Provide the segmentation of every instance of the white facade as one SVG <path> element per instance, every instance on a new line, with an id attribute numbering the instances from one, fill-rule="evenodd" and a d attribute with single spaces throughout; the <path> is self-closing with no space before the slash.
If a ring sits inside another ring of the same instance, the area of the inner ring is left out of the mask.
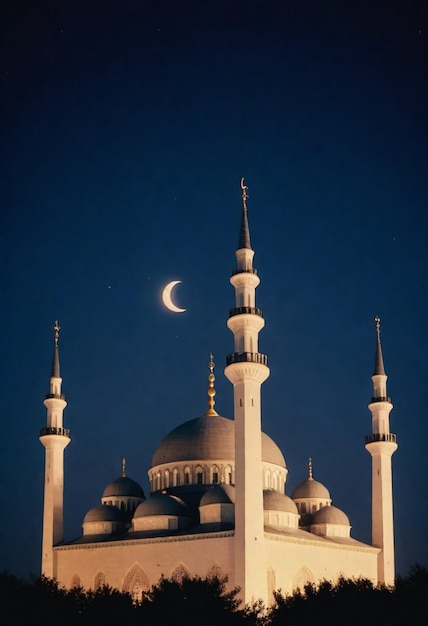
<path id="1" fill-rule="evenodd" d="M 266 355 L 258 352 L 258 336 L 265 323 L 255 301 L 255 290 L 260 281 L 253 266 L 254 252 L 251 248 L 246 207 L 246 189 L 242 181 L 243 201 L 240 241 L 236 252 L 237 268 L 230 279 L 235 291 L 235 305 L 226 324 L 234 335 L 234 352 L 228 355 L 225 374 L 234 387 L 234 420 L 222 417 L 214 409 L 214 362 L 209 363 L 208 411 L 199 418 L 180 424 L 164 438 L 155 451 L 149 471 L 150 496 L 146 498 L 141 487 L 126 475 L 125 466 L 120 477 L 106 487 L 99 503 L 85 514 L 82 537 L 70 543 L 62 543 L 63 450 L 70 441 L 68 431 L 63 428 L 62 414 L 67 402 L 61 394 L 58 352 L 58 326 L 55 327 L 54 361 L 46 403 L 48 414 L 47 428 L 42 429 L 40 439 L 46 450 L 46 467 L 42 571 L 68 587 L 79 585 L 89 589 L 106 584 L 137 595 L 155 585 L 161 576 L 178 578 L 189 575 L 227 574 L 229 587 L 240 586 L 240 598 L 245 602 L 261 599 L 268 604 L 276 588 L 288 593 L 310 581 L 363 576 L 373 581 L 394 584 L 394 572 L 391 457 L 397 446 L 395 438 L 389 431 L 389 415 L 392 405 L 386 393 L 386 376 L 383 370 L 378 321 L 374 393 L 369 408 L 373 417 L 372 434 L 366 438 L 366 447 L 372 457 L 373 520 L 373 545 L 366 545 L 352 538 L 350 521 L 345 514 L 334 506 L 328 489 L 313 478 L 311 461 L 307 479 L 298 486 L 290 496 L 285 495 L 287 474 L 286 462 L 279 448 L 261 429 L 261 385 L 269 375 Z"/>

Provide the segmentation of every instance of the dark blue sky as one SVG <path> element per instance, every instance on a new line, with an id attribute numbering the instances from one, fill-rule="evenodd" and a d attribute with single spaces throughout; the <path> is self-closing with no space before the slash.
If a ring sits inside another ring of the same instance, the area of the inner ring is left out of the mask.
<path id="1" fill-rule="evenodd" d="M 404 575 L 415 561 L 428 565 L 426 476 L 428 345 L 427 302 L 427 199 L 428 9 L 425 1 L 209 1 L 65 0 L 3 3 L 1 71 L 2 136 L 0 242 L 1 266 L 1 399 L 0 488 L 5 502 L 0 523 L 0 568 L 22 576 L 39 571 L 44 453 L 37 434 L 47 421 L 43 399 L 48 390 L 54 320 L 59 318 L 61 371 L 68 404 L 63 421 L 72 431 L 72 441 L 65 454 L 65 533 L 68 540 L 80 534 L 83 516 L 99 499 L 105 486 L 120 474 L 122 456 L 126 456 L 128 473 L 148 492 L 147 471 L 155 447 L 173 427 L 206 411 L 209 351 L 216 357 L 217 412 L 232 418 L 232 388 L 223 375 L 226 354 L 233 351 L 233 338 L 225 323 L 235 296 L 228 279 L 235 264 L 241 206 L 239 180 L 245 175 L 255 265 L 262 280 L 256 296 L 267 323 L 260 336 L 260 351 L 269 355 L 272 376 L 263 386 L 263 428 L 283 450 L 289 470 L 287 494 L 307 476 L 307 457 L 313 457 L 314 476 L 330 489 L 334 504 L 349 514 L 355 538 L 370 542 L 371 459 L 364 447 L 364 435 L 371 432 L 370 398 L 375 346 L 374 315 L 382 317 L 382 341 L 389 393 L 394 403 L 390 424 L 401 445 L 393 458 L 397 568 Z M 160 304 L 161 287 L 172 278 L 184 281 L 176 290 L 177 302 L 188 310 L 182 315 L 169 314 Z"/>

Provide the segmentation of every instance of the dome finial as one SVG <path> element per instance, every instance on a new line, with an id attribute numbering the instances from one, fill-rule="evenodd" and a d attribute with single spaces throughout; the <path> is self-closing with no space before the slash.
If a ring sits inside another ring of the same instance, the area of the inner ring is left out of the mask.
<path id="1" fill-rule="evenodd" d="M 209 416 L 218 415 L 214 408 L 215 400 L 214 402 L 214 397 L 216 393 L 214 386 L 215 376 L 213 372 L 215 365 L 213 360 L 214 358 L 212 353 L 210 353 L 210 361 L 209 366 L 210 373 L 208 377 L 209 382 L 208 393 L 208 410 L 204 415 Z"/>
<path id="2" fill-rule="evenodd" d="M 244 177 L 242 177 L 241 180 L 242 198 L 243 202 L 243 206 L 244 210 L 247 210 L 246 201 L 248 196 L 247 195 L 247 191 L 248 187 L 244 184 Z"/>
<path id="3" fill-rule="evenodd" d="M 57 347 L 58 344 L 60 327 L 57 319 L 54 324 L 54 342 Z"/>
<path id="4" fill-rule="evenodd" d="M 309 457 L 308 462 L 308 480 L 313 480 L 313 472 L 312 463 L 312 459 L 313 458 Z"/>
<path id="5" fill-rule="evenodd" d="M 122 459 L 122 478 L 126 477 L 126 459 L 124 456 Z"/>

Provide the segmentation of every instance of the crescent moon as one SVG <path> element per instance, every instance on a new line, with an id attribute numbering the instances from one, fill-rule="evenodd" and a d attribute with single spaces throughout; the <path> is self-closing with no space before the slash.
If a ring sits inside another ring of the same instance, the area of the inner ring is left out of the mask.
<path id="1" fill-rule="evenodd" d="M 162 300 L 166 308 L 173 312 L 178 313 L 184 312 L 187 309 L 180 308 L 173 303 L 172 296 L 172 291 L 176 285 L 181 283 L 183 281 L 177 280 L 178 281 L 173 281 L 167 284 L 164 288 L 162 294 Z"/>

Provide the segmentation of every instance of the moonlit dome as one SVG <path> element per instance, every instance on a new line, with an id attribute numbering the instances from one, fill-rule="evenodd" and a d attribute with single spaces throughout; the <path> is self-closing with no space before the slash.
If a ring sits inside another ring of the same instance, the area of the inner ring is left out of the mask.
<path id="1" fill-rule="evenodd" d="M 183 423 L 168 434 L 161 442 L 154 453 L 152 459 L 152 467 L 164 464 L 203 459 L 210 460 L 235 459 L 235 421 L 218 415 L 206 415 Z M 285 459 L 280 449 L 268 435 L 262 432 L 262 462 L 286 468 Z"/>

